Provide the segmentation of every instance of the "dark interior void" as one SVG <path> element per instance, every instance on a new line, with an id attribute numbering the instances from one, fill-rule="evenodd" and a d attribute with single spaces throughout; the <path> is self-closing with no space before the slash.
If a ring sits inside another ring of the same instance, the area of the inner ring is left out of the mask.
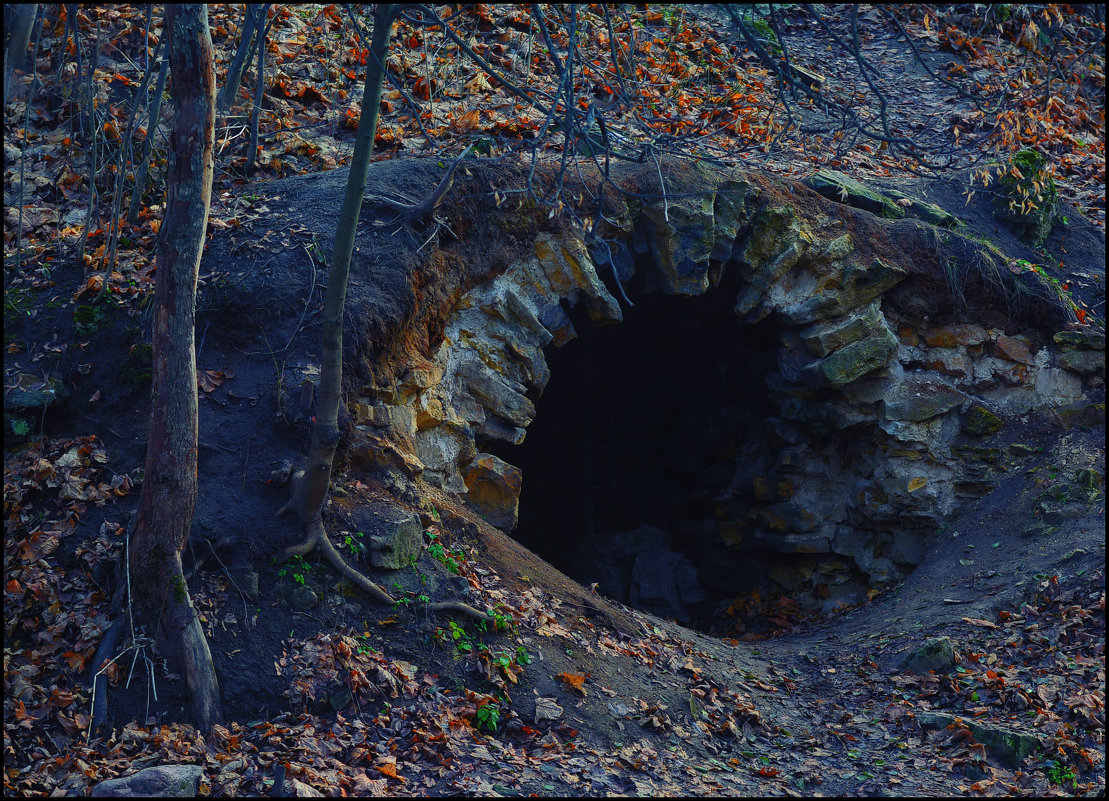
<path id="1" fill-rule="evenodd" d="M 740 554 L 720 541 L 717 522 L 718 499 L 737 481 L 736 466 L 767 458 L 766 418 L 775 413 L 765 377 L 777 371 L 778 332 L 772 322 L 741 326 L 734 314 L 735 288 L 724 285 L 696 298 L 654 293 L 633 296 L 635 308 L 624 308 L 624 323 L 597 328 L 575 318 L 579 339 L 545 352 L 552 376 L 537 404 L 537 414 L 521 446 L 500 448 L 498 455 L 523 469 L 523 485 L 515 536 L 530 549 L 583 584 L 598 582 L 601 593 L 625 603 L 704 627 L 720 603 L 760 584 L 758 575 L 743 575 L 744 571 L 766 574 L 758 554 Z"/>

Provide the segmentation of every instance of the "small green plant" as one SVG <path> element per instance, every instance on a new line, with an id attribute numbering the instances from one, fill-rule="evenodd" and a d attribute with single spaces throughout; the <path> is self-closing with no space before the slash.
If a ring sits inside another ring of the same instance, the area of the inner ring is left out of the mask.
<path id="1" fill-rule="evenodd" d="M 491 734 L 495 733 L 499 723 L 500 713 L 500 709 L 499 705 L 490 701 L 479 706 L 476 712 L 476 716 L 478 728 Z"/>
<path id="2" fill-rule="evenodd" d="M 360 560 L 364 560 L 367 548 L 365 544 L 362 540 L 364 533 L 360 531 L 353 534 L 345 533 L 343 541 L 345 546 Z"/>
<path id="3" fill-rule="evenodd" d="M 515 626 L 514 618 L 509 614 L 499 611 L 500 606 L 498 609 L 490 609 L 487 613 L 489 618 L 493 624 L 493 631 L 502 632 L 512 631 Z"/>
<path id="4" fill-rule="evenodd" d="M 30 315 L 31 307 L 31 290 L 26 287 L 17 286 L 5 290 L 4 295 L 4 309 L 5 317 L 15 317 L 24 314 Z"/>
<path id="5" fill-rule="evenodd" d="M 79 338 L 90 337 L 98 331 L 105 322 L 106 315 L 104 307 L 81 304 L 75 307 L 73 315 L 74 331 Z"/>
<path id="6" fill-rule="evenodd" d="M 427 547 L 427 552 L 444 566 L 450 572 L 456 574 L 460 573 L 461 565 L 466 561 L 464 553 L 460 550 L 448 551 L 439 540 L 439 533 L 429 530 L 425 532 L 431 540 Z"/>
<path id="7" fill-rule="evenodd" d="M 469 635 L 462 626 L 453 620 L 448 623 L 450 637 L 458 651 L 464 653 L 471 653 L 474 649 L 473 643 Z"/>
<path id="8" fill-rule="evenodd" d="M 152 344 L 148 342 L 139 342 L 131 346 L 124 360 L 124 365 L 119 373 L 119 381 L 130 389 L 135 390 L 147 385 L 152 381 Z"/>
<path id="9" fill-rule="evenodd" d="M 278 570 L 277 575 L 281 577 L 291 574 L 295 582 L 304 586 L 306 580 L 305 576 L 311 569 L 311 565 L 300 555 L 295 555 L 290 559 L 291 567 L 283 567 Z"/>
<path id="10" fill-rule="evenodd" d="M 1062 786 L 1068 782 L 1075 783 L 1076 777 L 1076 773 L 1073 767 L 1054 760 L 1049 760 L 1045 762 L 1045 771 L 1049 781 L 1053 784 Z"/>

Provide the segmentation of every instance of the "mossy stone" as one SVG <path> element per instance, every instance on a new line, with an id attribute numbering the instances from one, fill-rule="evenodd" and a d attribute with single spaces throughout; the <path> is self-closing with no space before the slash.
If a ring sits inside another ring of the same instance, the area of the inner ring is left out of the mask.
<path id="1" fill-rule="evenodd" d="M 928 640 L 924 643 L 906 654 L 901 664 L 901 671 L 925 674 L 931 671 L 946 671 L 955 666 L 954 644 L 950 637 L 940 636 Z"/>
<path id="2" fill-rule="evenodd" d="M 850 382 L 873 370 L 886 365 L 897 350 L 898 338 L 883 325 L 880 331 L 873 335 L 849 344 L 834 352 L 823 361 L 821 368 L 829 382 L 834 386 L 841 386 Z"/>
<path id="3" fill-rule="evenodd" d="M 968 413 L 963 425 L 965 432 L 973 436 L 984 436 L 994 434 L 1004 426 L 1004 421 L 996 415 L 981 406 L 973 406 Z"/>
<path id="4" fill-rule="evenodd" d="M 1058 193 L 1051 175 L 1045 171 L 1046 159 L 1035 150 L 1025 149 L 1013 155 L 1004 174 L 999 181 L 1001 195 L 996 202 L 994 213 L 997 218 L 1012 229 L 1016 234 L 1033 247 L 1041 247 L 1050 235 L 1053 223 L 1058 211 Z"/>

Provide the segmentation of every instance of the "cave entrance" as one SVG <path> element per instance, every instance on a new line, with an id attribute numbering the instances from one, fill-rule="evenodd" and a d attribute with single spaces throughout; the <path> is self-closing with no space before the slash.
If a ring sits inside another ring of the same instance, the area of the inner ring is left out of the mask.
<path id="1" fill-rule="evenodd" d="M 623 603 L 719 633 L 730 630 L 717 619 L 721 606 L 738 595 L 764 587 L 768 569 L 792 555 L 740 552 L 725 544 L 720 533 L 718 507 L 724 497 L 732 504 L 750 490 L 751 472 L 743 467 L 773 461 L 776 450 L 766 419 L 776 413 L 766 378 L 776 375 L 780 332 L 774 321 L 742 325 L 733 312 L 737 287 L 725 284 L 704 295 L 691 297 L 647 293 L 634 296 L 621 324 L 594 328 L 584 320 L 574 320 L 581 338 L 546 352 L 552 378 L 537 403 L 537 412 L 523 443 L 498 454 L 524 471 L 515 538 L 584 586 L 597 581 L 599 592 Z"/>

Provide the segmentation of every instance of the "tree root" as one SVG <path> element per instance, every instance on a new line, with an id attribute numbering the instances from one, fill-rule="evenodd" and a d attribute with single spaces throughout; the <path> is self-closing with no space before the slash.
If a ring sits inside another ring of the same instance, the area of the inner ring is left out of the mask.
<path id="1" fill-rule="evenodd" d="M 388 592 L 375 582 L 346 563 L 342 556 L 332 543 L 323 525 L 321 517 L 317 515 L 304 523 L 308 535 L 303 542 L 285 549 L 279 558 L 283 561 L 294 556 L 305 556 L 318 546 L 326 559 L 339 574 L 353 583 L 376 600 L 383 604 L 392 605 L 398 602 Z M 453 612 L 469 616 L 479 621 L 490 621 L 490 615 L 462 602 L 437 602 L 426 604 L 431 611 L 441 613 Z M 294 509 L 287 504 L 278 511 L 279 516 Z"/>
<path id="2" fill-rule="evenodd" d="M 434 191 L 426 198 L 418 204 L 409 205 L 378 195 L 367 195 L 367 199 L 376 204 L 383 205 L 400 214 L 400 220 L 410 228 L 416 228 L 432 217 L 451 188 L 453 184 L 455 173 L 462 161 L 473 149 L 474 145 L 470 145 L 452 164 Z"/>

